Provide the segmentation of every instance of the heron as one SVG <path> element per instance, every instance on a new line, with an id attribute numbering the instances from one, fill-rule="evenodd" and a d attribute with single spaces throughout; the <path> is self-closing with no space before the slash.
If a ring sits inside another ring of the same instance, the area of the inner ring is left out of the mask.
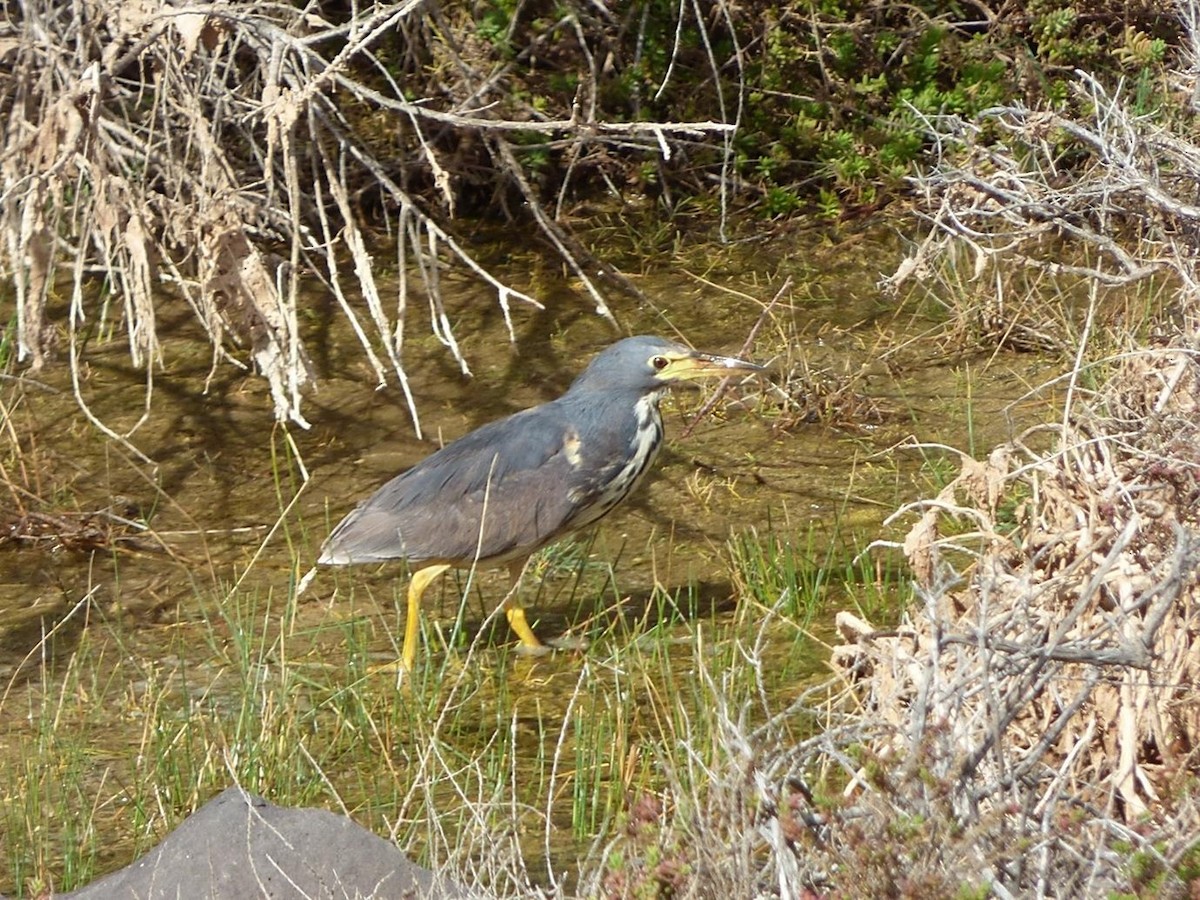
<path id="1" fill-rule="evenodd" d="M 514 584 L 503 604 L 506 619 L 522 645 L 532 652 L 545 652 L 515 594 L 527 559 L 538 550 L 599 521 L 623 502 L 642 482 L 662 446 L 664 431 L 659 402 L 672 385 L 709 377 L 764 371 L 762 366 L 737 358 L 702 353 L 661 337 L 642 335 L 620 340 L 599 353 L 559 398 L 489 423 L 448 444 L 381 486 L 337 524 L 324 543 L 318 565 L 337 566 L 405 560 L 410 570 L 401 667 L 410 672 L 416 661 L 421 597 L 432 582 L 451 568 L 508 566 Z"/>

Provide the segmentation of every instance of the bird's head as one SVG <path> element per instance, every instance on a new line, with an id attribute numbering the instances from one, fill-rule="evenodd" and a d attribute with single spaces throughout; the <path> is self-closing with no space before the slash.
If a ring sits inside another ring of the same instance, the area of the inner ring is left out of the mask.
<path id="1" fill-rule="evenodd" d="M 592 390 L 613 391 L 635 391 L 640 395 L 660 392 L 675 383 L 684 383 L 715 376 L 720 377 L 741 372 L 762 372 L 764 367 L 744 360 L 698 352 L 678 343 L 654 336 L 636 336 L 619 341 L 598 354 L 571 386 L 571 392 Z"/>

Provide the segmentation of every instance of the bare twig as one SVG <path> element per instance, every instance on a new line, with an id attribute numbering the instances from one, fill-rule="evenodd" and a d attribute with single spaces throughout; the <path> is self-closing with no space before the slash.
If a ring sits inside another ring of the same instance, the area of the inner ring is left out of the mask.
<path id="1" fill-rule="evenodd" d="M 469 373 L 442 296 L 442 270 L 460 266 L 492 288 L 513 340 L 512 301 L 540 309 L 540 303 L 487 268 L 441 218 L 458 210 L 460 184 L 476 165 L 447 151 L 448 139 L 496 148 L 496 180 L 518 187 L 538 231 L 582 282 L 600 316 L 614 317 L 594 273 L 606 269 L 584 251 L 545 206 L 509 142 L 519 135 L 543 135 L 571 159 L 604 149 L 669 157 L 679 143 L 727 138 L 738 122 L 604 122 L 598 106 L 600 58 L 590 59 L 591 86 L 584 110 L 556 116 L 513 100 L 509 61 L 481 73 L 468 19 L 456 21 L 418 0 L 352 7 L 347 20 L 335 25 L 302 6 L 247 4 L 188 6 L 92 4 L 67 17 L 45 0 L 37 0 L 11 20 L 5 72 L 0 73 L 0 105 L 9 115 L 0 173 L 0 276 L 11 280 L 16 298 L 18 355 L 35 368 L 45 363 L 51 336 L 45 305 L 63 267 L 75 274 L 70 316 L 73 329 L 90 328 L 105 307 L 94 299 L 91 278 L 99 272 L 120 303 L 132 362 L 148 373 L 143 419 L 151 407 L 153 367 L 164 362 L 158 334 L 159 281 L 167 281 L 188 305 L 213 345 L 213 366 L 231 361 L 265 377 L 278 418 L 307 426 L 302 410 L 305 386 L 313 379 L 300 326 L 301 278 L 321 272 L 379 383 L 398 381 L 419 434 L 418 410 L 403 367 L 403 338 L 415 288 L 428 300 L 430 326 L 464 373 Z M 387 305 L 370 237 L 379 224 L 398 242 L 398 302 Z M 590 54 L 581 13 L 565 15 L 560 26 Z M 443 53 L 453 60 L 458 79 L 444 80 L 427 57 Z M 604 28 L 612 16 L 599 6 L 587 12 Z M 105 427 L 128 442 L 132 429 Z M 410 185 L 431 184 L 432 201 Z M 607 274 L 628 290 L 630 283 L 610 269 Z M 723 63 L 708 50 L 713 71 Z M 515 35 L 520 6 L 509 25 Z"/>

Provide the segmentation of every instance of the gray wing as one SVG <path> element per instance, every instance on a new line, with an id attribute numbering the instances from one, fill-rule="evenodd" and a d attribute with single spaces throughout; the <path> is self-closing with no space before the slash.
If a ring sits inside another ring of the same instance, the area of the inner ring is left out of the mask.
<path id="1" fill-rule="evenodd" d="M 414 562 L 470 564 L 474 561 L 497 562 L 521 558 L 564 534 L 587 499 L 588 466 L 581 463 L 578 437 L 560 406 L 552 403 L 488 424 L 443 448 L 385 484 L 341 522 L 326 541 L 319 563 L 332 566 L 403 558 Z"/>

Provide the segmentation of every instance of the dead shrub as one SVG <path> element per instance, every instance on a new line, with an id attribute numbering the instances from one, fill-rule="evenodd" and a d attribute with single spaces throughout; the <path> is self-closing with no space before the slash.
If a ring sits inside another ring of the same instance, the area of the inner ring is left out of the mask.
<path id="1" fill-rule="evenodd" d="M 670 157 L 673 145 L 731 131 L 726 123 L 603 122 L 594 105 L 559 119 L 509 97 L 506 69 L 470 50 L 471 20 L 448 20 L 435 4 L 407 2 L 352 6 L 338 22 L 320 8 L 282 4 L 176 6 L 169 2 L 96 2 L 71 6 L 40 0 L 6 8 L 0 27 L 0 111 L 6 119 L 0 168 L 0 276 L 11 283 L 16 302 L 18 357 L 37 369 L 60 343 L 75 366 L 88 328 L 118 311 L 133 363 L 148 370 L 163 363 L 160 315 L 164 281 L 187 304 L 211 341 L 214 368 L 223 361 L 258 371 L 269 385 L 277 417 L 303 425 L 302 392 L 313 376 L 300 326 L 300 279 L 315 274 L 323 280 L 381 384 L 395 378 L 420 429 L 400 354 L 411 308 L 428 305 L 430 328 L 468 374 L 441 297 L 441 270 L 454 264 L 491 287 L 512 336 L 511 303 L 541 304 L 492 274 L 453 233 L 458 187 L 478 165 L 468 147 L 485 147 L 498 176 L 516 188 L 543 237 L 580 281 L 600 314 L 612 317 L 594 276 L 598 265 L 570 237 L 539 197 L 513 147 L 533 134 L 581 157 L 609 146 Z M 574 34 L 590 56 L 578 11 L 568 11 L 556 33 Z M 400 273 L 394 288 L 380 281 L 381 267 Z M 391 261 L 375 259 L 382 243 Z"/>
<path id="2" fill-rule="evenodd" d="M 1008 888 L 1048 884 L 1056 897 L 1092 893 L 1098 883 L 1114 888 L 1112 862 L 1122 842 L 1160 861 L 1164 878 L 1200 838 L 1190 784 L 1200 772 L 1200 607 L 1196 573 L 1200 560 L 1197 500 L 1200 358 L 1189 349 L 1165 348 L 1131 355 L 1117 363 L 1100 408 L 1053 427 L 1058 439 L 1056 452 L 1034 452 L 1023 438 L 999 448 L 983 463 L 964 457 L 959 476 L 935 498 L 904 509 L 920 515 L 901 545 L 919 583 L 924 603 L 896 634 L 878 635 L 870 625 L 843 612 L 837 621 L 845 643 L 833 656 L 846 681 L 845 698 L 880 729 L 869 745 L 882 763 L 912 777 L 919 768 L 937 782 L 953 819 L 966 829 L 985 829 L 988 856 L 1015 838 L 1040 848 L 995 869 Z"/>

